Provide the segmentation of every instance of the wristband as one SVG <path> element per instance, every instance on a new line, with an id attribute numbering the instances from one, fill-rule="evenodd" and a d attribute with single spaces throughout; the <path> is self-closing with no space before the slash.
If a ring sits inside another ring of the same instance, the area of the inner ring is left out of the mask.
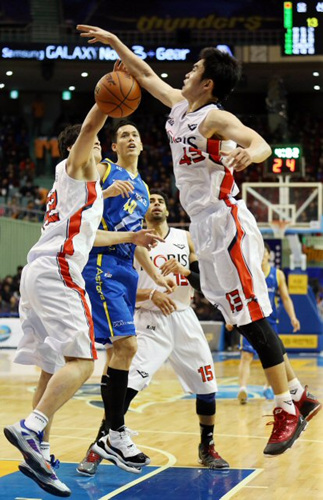
<path id="1" fill-rule="evenodd" d="M 152 289 L 149 295 L 149 300 L 152 300 L 154 294 L 157 290 L 156 289 Z"/>

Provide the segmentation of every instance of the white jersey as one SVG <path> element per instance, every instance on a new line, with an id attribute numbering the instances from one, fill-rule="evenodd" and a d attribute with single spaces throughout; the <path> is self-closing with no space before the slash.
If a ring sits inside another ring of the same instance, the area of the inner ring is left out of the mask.
<path id="1" fill-rule="evenodd" d="M 71 178 L 66 172 L 66 159 L 56 166 L 54 186 L 48 194 L 46 212 L 41 237 L 28 253 L 27 260 L 29 264 L 39 257 L 52 256 L 75 264 L 81 272 L 87 261 L 89 253 L 93 245 L 97 229 L 101 219 L 103 210 L 103 199 L 99 176 L 96 181 L 82 181 Z"/>
<path id="2" fill-rule="evenodd" d="M 180 264 L 186 268 L 189 268 L 189 259 L 190 251 L 187 236 L 187 232 L 183 230 L 174 228 L 170 228 L 164 243 L 160 242 L 157 246 L 150 251 L 150 256 L 154 265 L 159 268 L 167 261 L 172 258 L 177 259 Z M 176 282 L 177 288 L 169 297 L 176 303 L 178 311 L 186 309 L 190 306 L 193 293 L 193 289 L 185 276 L 177 274 L 169 276 L 174 276 Z M 135 259 L 134 265 L 139 275 L 138 289 L 156 289 L 163 292 L 166 290 L 161 287 L 156 287 L 155 283 L 141 267 Z M 149 310 L 161 311 L 151 300 L 136 303 L 136 307 Z"/>
<path id="3" fill-rule="evenodd" d="M 230 140 L 226 141 L 205 138 L 199 131 L 199 127 L 210 111 L 219 108 L 214 104 L 208 104 L 193 112 L 187 112 L 189 102 L 185 100 L 176 104 L 172 109 L 166 124 L 166 129 L 171 147 L 176 185 L 180 193 L 180 202 L 190 217 L 195 215 L 230 195 L 235 197 L 239 190 L 234 180 L 232 168 L 225 166 L 225 157 L 221 156 L 220 151 L 229 152 L 236 148 L 236 143 Z"/>

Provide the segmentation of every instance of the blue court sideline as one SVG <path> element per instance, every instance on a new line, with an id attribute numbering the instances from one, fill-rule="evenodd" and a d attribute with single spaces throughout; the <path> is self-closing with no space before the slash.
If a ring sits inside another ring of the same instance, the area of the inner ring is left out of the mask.
<path id="1" fill-rule="evenodd" d="M 207 469 L 180 467 L 160 468 L 147 466 L 140 475 L 130 474 L 112 465 L 101 465 L 95 477 L 90 479 L 76 473 L 76 464 L 65 463 L 60 465 L 59 474 L 60 479 L 68 485 L 72 491 L 71 499 L 84 500 L 107 500 L 112 497 L 119 500 L 219 500 L 232 490 L 250 481 L 257 473 L 257 469 L 229 469 L 225 471 L 212 471 Z M 14 472 L 0 478 L 0 500 L 53 500 L 55 497 L 43 491 L 35 483 L 18 472 Z"/>

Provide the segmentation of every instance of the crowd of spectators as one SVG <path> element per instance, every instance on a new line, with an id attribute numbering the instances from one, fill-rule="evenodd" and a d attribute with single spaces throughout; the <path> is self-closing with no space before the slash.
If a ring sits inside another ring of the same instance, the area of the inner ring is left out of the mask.
<path id="1" fill-rule="evenodd" d="M 15 276 L 8 275 L 0 281 L 0 315 L 13 315 L 18 313 L 18 307 L 20 295 L 19 294 L 19 290 L 22 268 L 22 266 L 18 266 L 17 271 Z"/>
<path id="2" fill-rule="evenodd" d="M 36 170 L 36 165 L 30 155 L 30 138 L 28 130 L 24 122 L 21 117 L 7 116 L 3 115 L 1 119 L 0 126 L 0 215 L 16 219 L 40 222 L 43 218 L 44 213 L 46 206 L 46 198 L 48 190 L 38 186 L 34 181 Z"/>

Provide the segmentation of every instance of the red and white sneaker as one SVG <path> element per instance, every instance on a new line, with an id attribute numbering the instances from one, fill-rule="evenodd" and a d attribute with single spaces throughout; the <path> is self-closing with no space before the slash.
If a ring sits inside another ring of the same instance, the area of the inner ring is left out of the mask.
<path id="1" fill-rule="evenodd" d="M 229 464 L 221 457 L 215 449 L 213 441 L 208 444 L 200 443 L 199 446 L 199 463 L 210 469 L 220 469 L 229 468 Z"/>
<path id="2" fill-rule="evenodd" d="M 294 401 L 294 404 L 298 409 L 300 413 L 307 422 L 311 420 L 321 409 L 321 405 L 319 401 L 311 394 L 310 394 L 308 390 L 308 386 L 306 384 L 304 391 L 300 400 L 298 401 Z"/>
<path id="3" fill-rule="evenodd" d="M 96 475 L 97 469 L 100 464 L 102 460 L 101 456 L 96 453 L 92 450 L 92 447 L 90 447 L 86 455 L 83 459 L 79 464 L 76 470 L 80 474 L 92 477 Z"/>
<path id="4" fill-rule="evenodd" d="M 274 420 L 266 425 L 273 425 L 273 429 L 268 442 L 264 450 L 264 454 L 267 456 L 275 456 L 284 453 L 287 449 L 291 448 L 293 444 L 298 438 L 307 425 L 307 421 L 302 417 L 297 407 L 296 407 L 296 415 L 290 414 L 281 408 L 280 407 L 276 407 L 273 412 Z"/>

